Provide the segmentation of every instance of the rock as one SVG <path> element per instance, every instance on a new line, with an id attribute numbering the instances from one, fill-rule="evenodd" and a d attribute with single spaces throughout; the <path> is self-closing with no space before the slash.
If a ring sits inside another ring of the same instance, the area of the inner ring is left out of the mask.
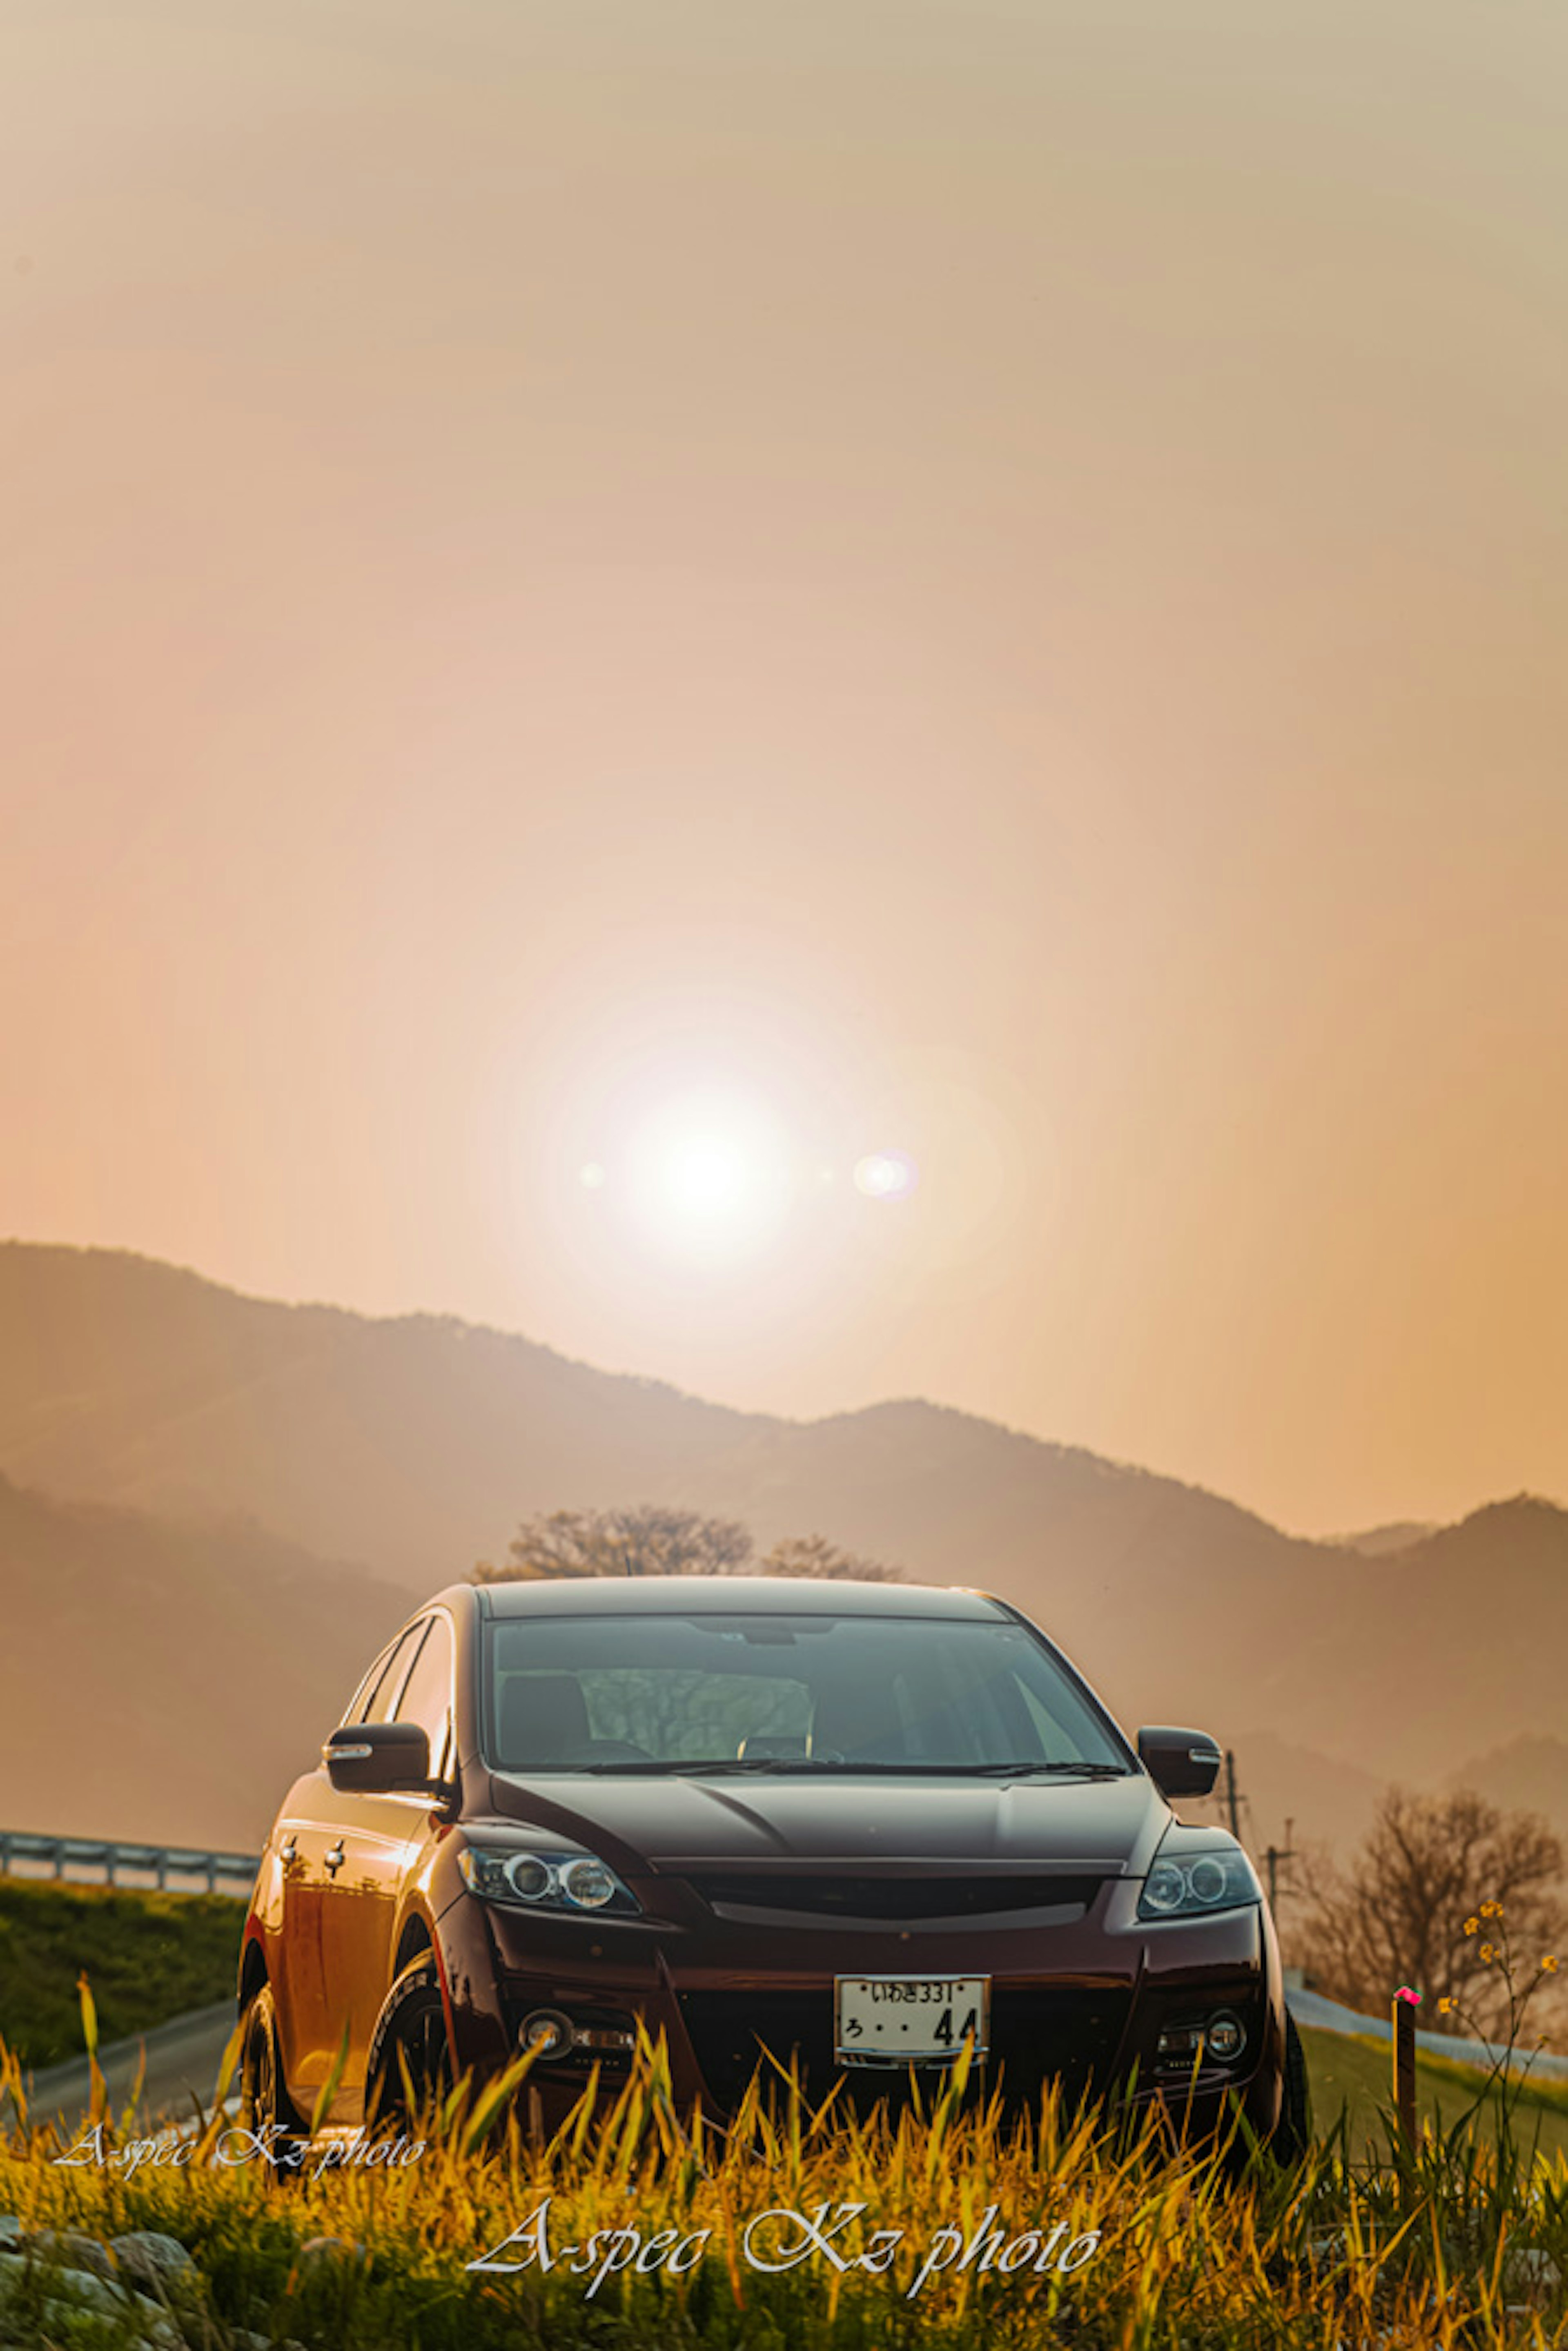
<path id="1" fill-rule="evenodd" d="M 65 2263 L 69 2271 L 91 2273 L 105 2279 L 113 2275 L 113 2264 L 106 2247 L 99 2240 L 78 2231 L 45 2229 L 34 2232 L 25 2240 L 26 2248 L 37 2261 Z"/>
<path id="2" fill-rule="evenodd" d="M 130 2298 L 128 2289 L 118 2290 L 103 2275 L 79 2268 L 67 2267 L 47 2273 L 47 2292 L 53 2304 L 63 2303 L 68 2307 L 109 2314 L 123 2319 Z"/>
<path id="3" fill-rule="evenodd" d="M 187 2249 L 176 2239 L 156 2231 L 134 2231 L 111 2240 L 109 2250 L 116 2261 L 120 2276 L 157 2294 L 175 2276 L 193 2270 L 194 2264 Z"/>
<path id="4" fill-rule="evenodd" d="M 28 2255 L 0 2251 L 0 2328 L 6 2342 L 12 2339 L 4 2319 L 8 2305 L 25 2281 L 34 2279 L 46 2286 L 47 2297 L 39 2310 L 36 2303 L 29 2307 L 27 2342 L 38 2340 L 37 2327 L 47 2328 L 49 2339 L 68 2335 L 71 2343 L 83 2347 L 101 2337 L 107 2346 L 123 2346 L 127 2342 L 126 2319 L 137 2321 L 137 2340 L 157 2351 L 185 2351 L 183 2335 L 164 2316 L 140 2301 L 126 2288 L 118 2289 L 96 2273 L 73 2268 L 39 2270 Z"/>

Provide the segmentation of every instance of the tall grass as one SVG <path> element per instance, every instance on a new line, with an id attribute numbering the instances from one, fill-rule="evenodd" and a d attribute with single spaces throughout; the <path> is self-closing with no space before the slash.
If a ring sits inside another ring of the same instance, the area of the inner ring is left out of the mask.
<path id="1" fill-rule="evenodd" d="M 337 2351 L 490 2351 L 490 2346 L 638 2346 L 638 2351 L 787 2351 L 1084 2345 L 1135 2351 L 1201 2351 L 1209 2345 L 1324 2351 L 1392 2346 L 1548 2346 L 1568 2342 L 1568 2158 L 1530 2150 L 1504 2116 L 1489 2139 L 1463 2127 L 1426 2133 L 1388 2162 L 1352 2149 L 1344 2122 L 1288 2170 L 1234 2132 L 1227 2149 L 1182 2149 L 1151 2116 L 1135 2124 L 1069 2110 L 1049 2093 L 1034 2114 L 1016 2119 L 955 2074 L 939 2096 L 867 2114 L 811 2106 L 792 2080 L 757 2081 L 727 2132 L 676 2109 L 664 2050 L 643 2046 L 625 2081 L 598 2110 L 586 2098 L 552 2138 L 530 2137 L 525 2061 L 484 2090 L 465 2082 L 421 2123 L 426 2152 L 409 2165 L 371 2168 L 313 2156 L 285 2181 L 260 2161 L 226 2162 L 221 2120 L 194 2134 L 183 2168 L 125 2156 L 144 2135 L 132 2114 L 100 2115 L 106 2163 L 60 2164 L 70 2146 L 24 2113 L 0 2150 L 0 2212 L 107 2239 L 134 2227 L 164 2230 L 192 2249 L 198 2267 L 170 2302 L 189 2342 L 221 2351 L 237 2326 Z M 557 2255 L 508 2276 L 467 2269 L 532 2219 Z M 636 2268 L 628 2231 L 641 2251 L 660 2232 L 710 2235 L 685 2273 Z M 818 2216 L 825 2249 L 770 2272 L 747 2254 L 779 2261 L 804 2238 L 801 2221 L 762 2214 Z M 1078 2246 L 1078 2266 L 1034 2261 L 1051 2231 L 1057 2252 Z M 998 2265 L 1029 2232 L 1039 2232 L 1008 2275 Z M 0 2053 L 14 2098 L 21 2097 L 20 2069 Z M 563 2252 L 600 2238 L 585 2267 Z"/>

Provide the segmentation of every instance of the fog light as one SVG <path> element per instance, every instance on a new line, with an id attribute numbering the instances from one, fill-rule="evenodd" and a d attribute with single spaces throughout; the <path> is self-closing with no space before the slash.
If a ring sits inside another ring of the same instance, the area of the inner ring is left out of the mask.
<path id="1" fill-rule="evenodd" d="M 1161 2030 L 1156 2045 L 1156 2062 L 1162 2068 L 1178 2067 L 1190 2072 L 1194 2064 L 1232 2065 L 1245 2049 L 1246 2034 L 1241 2022 L 1233 2011 L 1219 2011 L 1207 2020 L 1191 2020 L 1169 2024 Z"/>
<path id="2" fill-rule="evenodd" d="M 1197 2052 L 1202 2037 L 1202 2028 L 1194 2024 L 1180 2024 L 1165 2027 L 1159 2034 L 1156 2051 L 1157 2063 L 1166 2065 L 1178 2064 L 1189 2066 Z"/>
<path id="3" fill-rule="evenodd" d="M 570 2047 L 573 2037 L 573 2026 L 570 2019 L 560 2011 L 541 2008 L 527 2015 L 518 2030 L 518 2043 L 521 2049 L 537 2051 L 541 2056 L 553 2055 Z"/>

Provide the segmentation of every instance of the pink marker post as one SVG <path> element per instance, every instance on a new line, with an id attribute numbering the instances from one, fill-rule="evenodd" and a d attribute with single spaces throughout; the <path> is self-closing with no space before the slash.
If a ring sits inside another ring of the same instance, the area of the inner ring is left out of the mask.
<path id="1" fill-rule="evenodd" d="M 1416 2012 L 1423 1996 L 1419 1991 L 1403 1985 L 1392 1995 L 1394 2101 L 1401 2132 L 1407 2147 L 1415 2147 L 1416 2126 Z"/>

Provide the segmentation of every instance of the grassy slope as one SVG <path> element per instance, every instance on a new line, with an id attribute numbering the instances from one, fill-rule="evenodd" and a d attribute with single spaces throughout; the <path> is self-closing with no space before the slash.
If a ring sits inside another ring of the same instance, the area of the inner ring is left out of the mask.
<path id="1" fill-rule="evenodd" d="M 1348 2145 L 1353 2157 L 1360 2158 L 1369 2139 L 1383 2158 L 1390 2150 L 1377 2109 L 1392 2101 L 1391 2056 L 1388 2043 L 1304 2028 L 1315 2137 L 1325 2137 L 1344 2111 L 1348 2116 Z M 1450 2127 L 1472 2105 L 1484 2076 L 1444 2060 L 1431 2061 L 1422 2053 L 1417 2059 L 1417 2113 Z M 1538 2125 L 1540 2150 L 1548 2155 L 1568 2155 L 1568 2087 L 1524 2085 L 1515 2110 L 1516 2137 L 1526 2148 L 1535 2141 Z M 1498 2099 L 1494 2092 L 1479 2119 L 1484 2136 L 1490 2137 Z"/>
<path id="2" fill-rule="evenodd" d="M 0 1877 L 0 2037 L 35 2070 L 83 2053 L 77 1980 L 85 1970 L 97 2005 L 100 2040 L 106 2043 L 149 2029 L 166 2019 L 233 1994 L 245 1909 L 242 1902 L 228 1896 L 75 1886 Z"/>
<path id="3" fill-rule="evenodd" d="M 1479 2148 L 1467 2158 L 1428 2140 L 1404 2172 L 1346 2170 L 1335 2147 L 1283 2173 L 1265 2162 L 1239 2183 L 1200 2156 L 1162 2163 L 1151 2147 L 1119 2154 L 1087 2117 L 1031 2139 L 944 2099 L 925 2116 L 767 2118 L 747 2106 L 728 2131 L 692 2139 L 672 2110 L 667 2070 L 640 2059 L 613 2114 L 540 2147 L 518 2125 L 486 2145 L 479 2112 L 442 2129 L 424 2120 L 418 2156 L 402 2167 L 326 2169 L 323 2151 L 283 2189 L 259 2166 L 223 2155 L 232 2133 L 217 2126 L 184 2167 L 59 2166 L 52 2134 L 0 2133 L 0 2205 L 30 2228 L 68 2226 L 103 2237 L 136 2225 L 163 2229 L 191 2249 L 197 2265 L 171 2289 L 186 2343 L 235 2351 L 241 2326 L 321 2351 L 1319 2351 L 1336 2343 L 1400 2351 L 1561 2351 L 1568 2336 L 1568 2160 L 1545 2158 L 1528 2174 Z M 852 2261 L 877 2229 L 898 2231 L 893 2272 L 835 2269 L 820 2257 L 761 2266 L 747 2258 L 747 2227 L 761 2224 L 760 2256 L 803 2246 L 799 2214 L 849 2214 L 836 2244 Z M 540 2210 L 546 2196 L 555 2262 L 505 2275 L 465 2267 Z M 712 2231 L 687 2275 L 620 2268 L 660 2232 Z M 62 2341 L 43 2306 L 48 2281 L 30 2277 L 0 2327 L 12 2341 Z M 956 2258 L 998 2218 L 1028 2259 L 985 2274 Z M 1034 2255 L 1052 2231 L 1082 2253 L 1068 2273 Z M 944 2267 L 930 2271 L 946 2231 Z"/>
<path id="4" fill-rule="evenodd" d="M 1322 2351 L 1325 2342 L 1443 2346 L 1443 2351 L 1568 2351 L 1568 2095 L 1530 2092 L 1520 2114 L 1525 2133 L 1543 2119 L 1542 2162 L 1500 2180 L 1482 2136 L 1474 2158 L 1427 2142 L 1406 2178 L 1364 2163 L 1387 2089 L 1387 2048 L 1316 2032 L 1306 2034 L 1320 2131 L 1349 2113 L 1354 2178 L 1334 2146 L 1315 2151 L 1300 2173 L 1262 2172 L 1239 2187 L 1185 2159 L 1167 2168 L 1098 2144 L 1091 2117 L 1035 2146 L 1014 2142 L 977 2110 L 872 2122 L 746 2119 L 695 2148 L 673 2111 L 664 2064 L 638 2062 L 614 2116 L 544 2148 L 516 2126 L 498 2147 L 462 2117 L 405 2168 L 326 2170 L 321 2154 L 281 2191 L 262 2165 L 223 2158 L 221 2130 L 187 2168 L 60 2167 L 52 2133 L 0 2132 L 0 2212 L 105 2237 L 137 2225 L 166 2230 L 192 2250 L 197 2264 L 172 2289 L 186 2342 L 233 2351 L 242 2326 L 327 2351 L 1030 2351 L 1049 2341 L 1080 2351 Z M 130 1945 L 110 1906 L 134 1906 L 188 1972 L 196 1962 L 200 1913 L 227 1959 L 239 1906 L 201 1898 L 114 1895 L 0 1883 L 0 1924 L 56 1925 L 60 1975 L 85 1956 L 90 1933 Z M 554 2244 L 587 2246 L 596 2230 L 712 2230 L 711 2252 L 689 2276 L 616 2274 L 596 2299 L 581 2268 L 487 2276 L 465 2268 L 551 2196 Z M 893 2275 L 835 2274 L 822 2260 L 773 2272 L 748 2265 L 740 2251 L 747 2220 L 766 2210 L 806 2212 L 846 2199 L 864 2210 L 848 2251 L 885 2225 L 906 2232 Z M 1097 2231 L 1093 2259 L 1069 2277 L 1030 2266 L 986 2278 L 950 2267 L 911 2300 L 918 2262 L 951 2222 L 967 2233 L 994 2204 L 1008 2231 Z M 0 2326 L 5 2341 L 58 2341 L 47 2278 L 27 2273 Z M 1469 2094 L 1444 2064 L 1421 2061 L 1423 2106 L 1452 2120 Z M 1531 2281 L 1505 2276 L 1503 2256 L 1525 2246 L 1544 2274 Z M 201 1997 L 154 1959 L 166 2005 Z"/>

